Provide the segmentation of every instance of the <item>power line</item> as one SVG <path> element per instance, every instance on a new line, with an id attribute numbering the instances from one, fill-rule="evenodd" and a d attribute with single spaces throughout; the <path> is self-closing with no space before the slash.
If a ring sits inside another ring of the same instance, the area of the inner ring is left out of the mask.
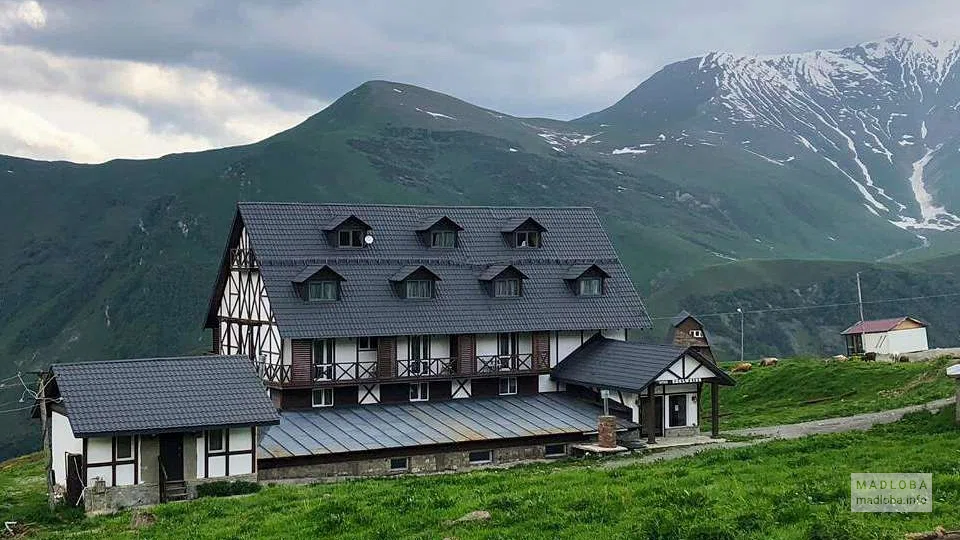
<path id="1" fill-rule="evenodd" d="M 14 412 L 22 411 L 26 410 L 31 409 L 35 406 L 31 404 L 31 405 L 26 406 L 18 408 L 8 409 L 4 410 L 0 410 L 0 414 Z"/>

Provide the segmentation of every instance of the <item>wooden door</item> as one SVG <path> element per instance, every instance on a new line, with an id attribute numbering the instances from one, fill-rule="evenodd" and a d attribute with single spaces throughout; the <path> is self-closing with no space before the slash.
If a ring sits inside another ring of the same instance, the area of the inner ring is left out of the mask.
<path id="1" fill-rule="evenodd" d="M 183 434 L 176 433 L 160 435 L 159 439 L 160 461 L 163 465 L 166 481 L 180 481 L 184 479 L 183 468 Z"/>
<path id="2" fill-rule="evenodd" d="M 72 506 L 79 506 L 84 484 L 82 458 L 81 454 L 66 454 L 66 463 L 67 467 L 66 472 L 66 503 Z"/>

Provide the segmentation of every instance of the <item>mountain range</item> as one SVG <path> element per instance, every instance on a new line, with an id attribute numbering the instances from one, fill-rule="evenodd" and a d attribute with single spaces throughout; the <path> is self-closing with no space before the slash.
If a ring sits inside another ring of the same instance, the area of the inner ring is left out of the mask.
<path id="1" fill-rule="evenodd" d="M 366 82 L 296 127 L 250 145 L 143 160 L 116 160 L 97 165 L 36 161 L 0 155 L 0 273 L 0 377 L 60 361 L 185 353 L 206 350 L 210 337 L 201 331 L 203 314 L 236 200 L 293 200 L 443 204 L 590 205 L 597 209 L 642 295 L 650 296 L 652 316 L 667 317 L 681 307 L 700 313 L 798 302 L 813 305 L 849 298 L 853 272 L 876 272 L 877 297 L 926 295 L 953 285 L 952 264 L 911 262 L 960 249 L 960 162 L 960 76 L 958 43 L 900 36 L 839 50 L 767 56 L 712 53 L 666 66 L 609 108 L 570 121 L 516 117 L 415 86 L 385 81 Z M 828 318 L 813 310 L 791 312 L 768 327 L 754 319 L 755 351 L 770 354 L 818 353 L 841 345 L 825 339 L 854 314 L 835 312 Z M 712 330 L 727 353 L 733 350 L 735 320 L 719 316 Z M 891 309 L 918 309 L 933 321 L 950 319 L 943 302 L 919 306 L 884 305 Z M 958 328 L 947 322 L 931 332 L 933 343 L 948 343 Z M 0 385 L 0 404 L 20 394 Z M 25 443 L 16 438 L 1 453 Z"/>

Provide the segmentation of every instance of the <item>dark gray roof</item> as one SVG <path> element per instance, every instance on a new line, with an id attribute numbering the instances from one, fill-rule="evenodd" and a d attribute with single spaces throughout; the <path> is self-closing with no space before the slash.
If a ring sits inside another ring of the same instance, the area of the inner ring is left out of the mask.
<path id="1" fill-rule="evenodd" d="M 524 279 L 530 279 L 526 275 L 514 266 L 507 264 L 496 264 L 489 266 L 480 273 L 477 279 L 484 281 L 488 281 L 492 280 L 508 269 L 513 269 Z"/>
<path id="2" fill-rule="evenodd" d="M 544 393 L 532 396 L 515 396 L 484 399 L 464 399 L 384 405 L 367 405 L 345 408 L 326 408 L 307 411 L 282 411 L 280 424 L 267 429 L 260 444 L 261 458 L 280 458 L 466 442 L 577 433 L 581 434 L 595 432 L 600 408 L 561 393 Z M 620 429 L 634 428 L 637 424 L 618 419 Z"/>
<path id="3" fill-rule="evenodd" d="M 431 274 L 438 280 L 442 280 L 442 278 L 429 268 L 422 265 L 408 265 L 401 268 L 395 273 L 389 277 L 389 281 L 398 282 L 406 279 L 419 270 L 422 269 Z"/>
<path id="4" fill-rule="evenodd" d="M 691 318 L 699 324 L 703 326 L 701 322 L 695 317 L 685 310 L 683 310 L 671 319 L 671 325 L 675 327 L 681 323 L 688 318 Z"/>
<path id="5" fill-rule="evenodd" d="M 305 268 L 290 280 L 294 283 L 302 283 L 312 277 L 320 271 L 325 269 L 339 277 L 338 273 L 327 265 L 310 265 Z M 341 280 L 342 276 L 340 276 Z"/>
<path id="6" fill-rule="evenodd" d="M 442 222 L 448 224 L 458 231 L 464 228 L 447 216 L 435 216 L 421 221 L 419 225 L 415 227 L 414 231 L 421 232 L 426 231 L 432 228 Z"/>
<path id="7" fill-rule="evenodd" d="M 279 417 L 249 359 L 243 356 L 208 356 L 138 359 L 52 365 L 52 370 L 75 436 L 84 437 L 113 434 L 158 433 L 220 427 L 277 424 Z"/>
<path id="8" fill-rule="evenodd" d="M 639 391 L 645 388 L 685 353 L 695 357 L 705 367 L 715 374 L 717 382 L 724 384 L 734 384 L 729 376 L 710 362 L 699 357 L 695 352 L 683 347 L 671 345 L 652 345 L 616 340 L 600 337 L 593 337 L 561 361 L 551 373 L 552 378 L 559 381 L 594 387 L 632 391 Z"/>
<path id="9" fill-rule="evenodd" d="M 544 232 L 547 230 L 538 220 L 534 219 L 530 216 L 523 216 L 519 217 L 509 218 L 502 222 L 500 229 L 501 233 L 510 233 L 515 231 L 528 222 L 535 229 Z"/>
<path id="10" fill-rule="evenodd" d="M 563 275 L 563 279 L 568 280 L 574 280 L 580 277 L 588 270 L 595 268 L 605 277 L 609 277 L 609 274 L 602 268 L 598 265 L 591 263 L 586 264 L 578 264 L 570 266 Z"/>
<path id="11" fill-rule="evenodd" d="M 237 209 L 253 245 L 280 332 L 286 338 L 343 337 L 361 335 L 396 335 L 412 333 L 462 333 L 512 331 L 647 328 L 651 325 L 646 310 L 594 211 L 589 208 L 533 208 L 439 207 L 289 203 L 240 203 Z M 290 282 L 305 266 L 328 264 L 344 277 L 340 301 L 320 304 L 304 302 Z M 377 242 L 360 249 L 337 249 L 319 232 L 325 223 L 353 214 L 371 226 Z M 395 294 L 389 279 L 405 267 L 424 265 L 440 277 L 433 300 L 406 300 Z M 506 301 L 491 296 L 477 277 L 492 264 L 512 264 L 530 278 L 524 283 L 523 296 Z M 610 275 L 602 296 L 581 297 L 574 294 L 562 277 L 572 264 L 600 264 Z M 424 246 L 415 230 L 425 219 L 445 215 L 462 226 L 456 248 L 437 249 Z M 532 217 L 547 229 L 542 247 L 519 249 L 510 247 L 499 230 L 506 221 Z M 207 324 L 214 324 L 216 306 L 213 302 Z"/>

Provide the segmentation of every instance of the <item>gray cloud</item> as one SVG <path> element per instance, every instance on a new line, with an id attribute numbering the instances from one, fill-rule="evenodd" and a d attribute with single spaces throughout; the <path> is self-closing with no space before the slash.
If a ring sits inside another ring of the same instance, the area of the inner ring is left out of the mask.
<path id="1" fill-rule="evenodd" d="M 619 1 L 493 0 L 466 3 L 445 0 L 391 1 L 357 0 L 348 3 L 281 1 L 270 3 L 236 0 L 140 2 L 100 0 L 95 4 L 65 0 L 41 1 L 47 18 L 42 29 L 26 24 L 0 30 L 0 42 L 61 58 L 107 60 L 162 66 L 191 73 L 214 73 L 226 92 L 242 87 L 258 92 L 264 107 L 301 113 L 306 103 L 328 102 L 368 79 L 382 78 L 422 85 L 512 114 L 571 118 L 608 106 L 666 63 L 716 50 L 760 54 L 842 47 L 898 33 L 915 33 L 951 39 L 960 20 L 960 6 L 953 0 L 929 0 L 909 3 L 892 0 L 806 0 L 802 2 L 763 0 L 681 0 L 669 5 Z M 75 74 L 65 84 L 96 104 L 111 103 L 139 111 L 157 126 L 186 126 L 215 141 L 223 110 L 202 114 L 202 107 L 151 99 L 140 102 Z M 63 84 L 55 72 L 27 77 L 21 86 Z M 16 60 L 0 55 L 0 71 Z"/>

